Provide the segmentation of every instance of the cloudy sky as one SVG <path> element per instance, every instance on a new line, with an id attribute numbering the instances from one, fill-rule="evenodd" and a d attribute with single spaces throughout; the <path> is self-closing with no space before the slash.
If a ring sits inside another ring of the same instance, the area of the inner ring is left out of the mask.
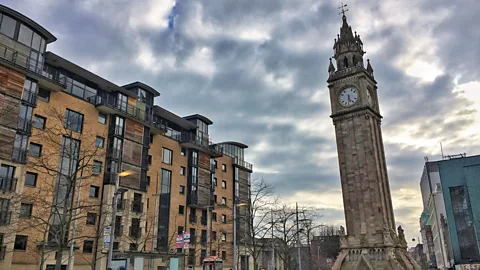
<path id="1" fill-rule="evenodd" d="M 215 141 L 234 140 L 248 144 L 247 159 L 254 164 L 255 176 L 264 178 L 276 186 L 276 190 L 285 200 L 324 208 L 324 222 L 340 224 L 344 222 L 336 148 L 326 81 L 329 56 L 333 55 L 332 46 L 341 24 L 336 1 L 323 0 L 138 0 L 1 0 L 4 4 L 30 17 L 52 32 L 58 39 L 48 49 L 120 85 L 139 80 L 157 89 L 162 94 L 155 103 L 180 115 L 199 113 L 209 117 L 214 123 L 210 133 Z M 479 154 L 480 138 L 480 29 L 472 23 L 478 21 L 479 2 L 475 0 L 403 0 L 350 0 L 348 4 L 348 22 L 362 36 L 367 58 L 371 59 L 379 89 L 380 108 L 384 117 L 383 128 L 387 159 L 397 223 L 404 225 L 408 238 L 419 236 L 418 219 L 422 209 L 419 182 L 425 155 L 434 160 L 439 158 L 441 141 L 446 154 Z"/>

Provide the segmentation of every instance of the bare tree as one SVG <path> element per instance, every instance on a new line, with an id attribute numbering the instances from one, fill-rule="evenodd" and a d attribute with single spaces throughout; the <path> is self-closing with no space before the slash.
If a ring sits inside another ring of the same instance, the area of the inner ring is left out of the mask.
<path id="1" fill-rule="evenodd" d="M 37 186 L 33 189 L 25 188 L 22 194 L 18 197 L 19 202 L 33 205 L 33 211 L 29 217 L 19 219 L 16 230 L 20 232 L 35 232 L 42 235 L 42 240 L 36 244 L 40 263 L 40 269 L 43 269 L 46 256 L 48 252 L 56 252 L 56 269 L 60 270 L 63 261 L 62 251 L 70 245 L 85 239 L 95 240 L 96 236 L 92 237 L 92 232 L 96 235 L 94 227 L 90 228 L 84 226 L 90 213 L 99 213 L 103 203 L 98 199 L 91 199 L 83 194 L 76 204 L 76 189 L 86 191 L 92 183 L 98 183 L 100 175 L 99 163 L 94 162 L 103 158 L 104 154 L 103 150 L 97 148 L 95 142 L 96 136 L 92 136 L 92 132 L 87 131 L 81 132 L 82 119 L 75 119 L 75 115 L 67 115 L 52 106 L 48 112 L 43 112 L 48 115 L 49 124 L 42 130 L 34 131 L 35 141 L 42 143 L 41 154 L 37 157 L 30 157 L 27 166 L 28 170 L 38 174 Z M 79 221 L 76 231 L 76 236 L 72 237 L 72 226 L 75 221 Z"/>
<path id="2" fill-rule="evenodd" d="M 255 268 L 256 269 L 258 265 L 258 259 L 264 246 L 260 244 L 261 239 L 265 238 L 271 230 L 269 228 L 271 224 L 270 220 L 272 207 L 280 200 L 274 197 L 274 188 L 262 178 L 256 178 L 252 180 L 250 192 L 250 199 L 249 203 L 245 208 L 245 215 L 241 215 L 242 211 L 236 216 L 239 220 L 238 227 L 239 242 L 244 244 L 244 247 L 249 253 L 252 256 Z"/>

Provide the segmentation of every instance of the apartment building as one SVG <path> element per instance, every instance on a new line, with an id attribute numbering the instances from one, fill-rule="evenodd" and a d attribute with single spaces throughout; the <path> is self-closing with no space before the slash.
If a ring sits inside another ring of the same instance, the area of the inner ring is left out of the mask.
<path id="1" fill-rule="evenodd" d="M 57 39 L 50 32 L 26 16 L 0 4 L 0 191 L 0 269 L 53 269 L 55 264 L 70 265 L 77 269 L 106 269 L 108 243 L 113 239 L 113 258 L 117 261 L 129 261 L 139 267 L 161 268 L 168 266 L 169 258 L 177 257 L 185 260 L 185 266 L 199 267 L 204 256 L 212 255 L 222 257 L 225 268 L 233 268 L 233 206 L 247 204 L 238 208 L 237 228 L 245 232 L 247 227 L 251 164 L 244 160 L 244 151 L 249 146 L 233 141 L 213 143 L 208 132 L 214 122 L 199 114 L 181 117 L 153 103 L 160 95 L 159 91 L 141 82 L 119 86 L 47 50 L 47 46 Z M 177 248 L 176 237 L 183 232 L 190 232 L 191 240 L 187 248 Z M 112 220 L 114 207 L 117 215 Z"/>

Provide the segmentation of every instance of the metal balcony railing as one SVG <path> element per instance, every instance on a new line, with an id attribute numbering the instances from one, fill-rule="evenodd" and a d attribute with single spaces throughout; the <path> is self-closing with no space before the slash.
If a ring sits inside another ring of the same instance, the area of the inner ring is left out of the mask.
<path id="1" fill-rule="evenodd" d="M 26 149 L 16 148 L 14 147 L 13 151 L 12 160 L 13 161 L 19 163 L 26 163 L 27 157 L 27 153 Z"/>
<path id="2" fill-rule="evenodd" d="M 117 200 L 117 210 L 124 210 L 126 205 L 126 199 L 122 199 L 124 200 Z"/>
<path id="3" fill-rule="evenodd" d="M 20 133 L 24 134 L 29 135 L 31 134 L 32 126 L 32 121 L 28 119 L 22 118 L 18 118 L 17 129 Z"/>
<path id="4" fill-rule="evenodd" d="M 22 95 L 22 101 L 23 101 L 33 106 L 37 105 L 36 104 L 36 93 L 31 92 L 29 91 L 25 91 L 25 89 Z"/>
<path id="5" fill-rule="evenodd" d="M 125 102 L 120 102 L 116 97 L 109 95 L 97 95 L 87 99 L 96 106 L 105 106 L 115 110 L 127 116 L 134 118 L 143 122 L 147 124 L 152 124 L 152 115 L 147 114 L 143 109 L 133 106 Z"/>
<path id="6" fill-rule="evenodd" d="M 10 224 L 11 216 L 11 212 L 9 211 L 0 211 L 0 226 L 2 225 L 6 225 Z"/>
<path id="7" fill-rule="evenodd" d="M 235 157 L 234 160 L 234 164 L 247 169 L 247 170 L 252 171 L 253 167 L 253 165 L 251 163 L 247 162 L 244 160 L 237 157 Z"/>
<path id="8" fill-rule="evenodd" d="M 16 190 L 17 180 L 17 178 L 11 177 L 0 176 L 0 190 L 4 191 L 5 192 L 11 192 Z"/>
<path id="9" fill-rule="evenodd" d="M 26 70 L 44 78 L 57 84 L 63 87 L 66 87 L 66 78 L 60 74 L 58 70 L 50 66 L 45 63 L 32 58 L 14 49 L 3 44 L 0 44 L 0 61 L 4 61 L 12 65 Z"/>
<path id="10" fill-rule="evenodd" d="M 212 142 L 208 136 L 198 136 L 195 134 L 191 132 L 183 132 L 178 134 L 172 135 L 172 138 L 180 142 L 181 143 L 191 143 L 196 145 L 210 150 L 214 152 L 219 155 L 222 155 L 223 151 L 223 149 L 220 145 L 214 144 Z"/>
<path id="11" fill-rule="evenodd" d="M 135 238 L 140 238 L 142 234 L 141 228 L 139 227 L 135 227 L 131 226 L 129 232 L 129 236 Z"/>

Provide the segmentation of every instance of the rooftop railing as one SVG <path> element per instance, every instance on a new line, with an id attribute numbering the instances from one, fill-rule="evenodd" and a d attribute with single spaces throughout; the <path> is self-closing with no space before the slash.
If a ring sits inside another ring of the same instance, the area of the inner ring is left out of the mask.
<path id="1" fill-rule="evenodd" d="M 152 124 L 152 116 L 148 114 L 142 109 L 131 105 L 125 102 L 120 102 L 116 97 L 109 95 L 97 95 L 87 99 L 96 106 L 105 106 L 115 110 L 127 116 L 134 118 L 143 122 L 147 124 Z"/>
<path id="2" fill-rule="evenodd" d="M 220 145 L 214 144 L 211 141 L 208 136 L 199 136 L 191 132 L 181 132 L 183 133 L 176 134 L 171 137 L 173 138 L 181 143 L 191 143 L 201 147 L 206 148 L 220 155 L 223 153 L 223 149 Z"/>
<path id="3" fill-rule="evenodd" d="M 251 163 L 247 162 L 244 160 L 237 157 L 235 157 L 234 160 L 234 164 L 240 166 L 249 170 L 252 171 L 253 167 L 253 165 Z"/>
<path id="4" fill-rule="evenodd" d="M 43 62 L 39 61 L 24 54 L 14 49 L 3 44 L 0 44 L 0 61 L 4 61 L 14 66 L 36 74 L 61 86 L 66 87 L 66 78 L 60 75 L 59 71 Z"/>

